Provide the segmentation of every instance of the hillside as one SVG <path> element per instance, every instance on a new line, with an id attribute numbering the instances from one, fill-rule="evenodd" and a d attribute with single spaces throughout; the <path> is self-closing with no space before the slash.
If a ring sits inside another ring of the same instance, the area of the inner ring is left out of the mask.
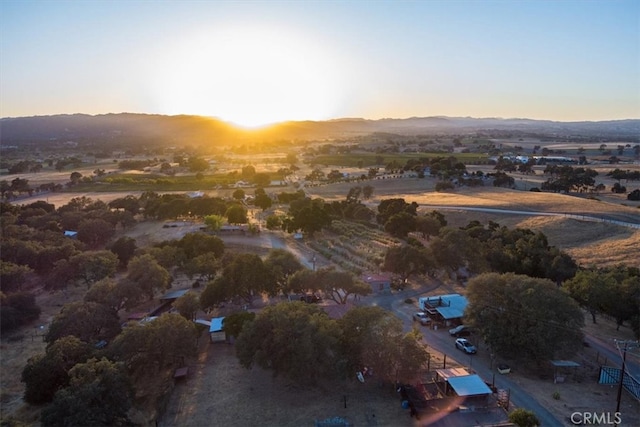
<path id="1" fill-rule="evenodd" d="M 388 118 L 377 120 L 350 118 L 321 121 L 296 121 L 280 123 L 259 129 L 243 129 L 214 118 L 184 115 L 174 116 L 122 113 L 90 116 L 83 114 L 6 118 L 0 119 L 0 142 L 5 145 L 23 142 L 76 141 L 90 140 L 94 142 L 105 141 L 116 142 L 151 141 L 170 144 L 186 143 L 195 144 L 219 142 L 232 143 L 243 143 L 255 141 L 302 140 L 318 140 L 334 138 L 346 138 L 376 133 L 385 133 L 405 135 L 434 134 L 457 134 L 484 133 L 496 136 L 505 134 L 534 135 L 558 138 L 581 138 L 599 140 L 638 141 L 640 133 L 640 119 L 594 122 L 558 122 L 542 120 L 517 119 L 441 117 L 415 117 L 403 119 Z"/>

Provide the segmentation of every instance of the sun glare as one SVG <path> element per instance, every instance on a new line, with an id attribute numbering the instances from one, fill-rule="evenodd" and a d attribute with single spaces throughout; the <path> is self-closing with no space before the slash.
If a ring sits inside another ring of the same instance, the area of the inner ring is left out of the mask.
<path id="1" fill-rule="evenodd" d="M 342 90 L 337 58 L 319 46 L 299 36 L 262 28 L 251 27 L 220 30 L 192 36 L 169 50 L 164 67 L 157 72 L 153 92 L 159 109 L 166 114 L 194 114 L 212 116 L 246 127 L 253 127 L 289 120 L 319 120 L 331 117 L 340 102 Z"/>

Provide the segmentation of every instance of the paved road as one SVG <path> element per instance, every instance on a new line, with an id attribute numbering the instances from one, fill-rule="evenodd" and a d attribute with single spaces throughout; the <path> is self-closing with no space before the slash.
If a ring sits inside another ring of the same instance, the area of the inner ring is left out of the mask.
<path id="1" fill-rule="evenodd" d="M 598 217 L 586 215 L 552 212 L 530 211 L 514 210 L 490 208 L 458 206 L 435 205 L 420 204 L 420 206 L 424 208 L 439 210 L 455 210 L 474 211 L 491 213 L 536 216 L 553 216 L 573 219 L 590 222 L 602 222 L 631 228 L 640 229 L 640 218 L 638 222 L 629 222 L 621 221 L 610 218 Z"/>

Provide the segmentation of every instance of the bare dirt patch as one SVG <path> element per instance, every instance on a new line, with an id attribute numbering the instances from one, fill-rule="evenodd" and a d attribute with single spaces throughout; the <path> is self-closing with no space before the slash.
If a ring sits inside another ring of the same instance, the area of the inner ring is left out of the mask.
<path id="1" fill-rule="evenodd" d="M 192 374 L 183 382 L 176 385 L 166 411 L 159 423 L 160 426 L 190 426 L 197 427 L 207 425 L 242 426 L 260 425 L 269 426 L 290 426 L 313 425 L 313 421 L 336 417 L 344 417 L 354 425 L 413 426 L 407 410 L 403 409 L 393 387 L 382 387 L 374 381 L 367 381 L 363 384 L 356 380 L 322 384 L 316 387 L 296 385 L 283 378 L 273 378 L 271 373 L 258 368 L 248 370 L 239 365 L 233 345 L 204 343 L 200 348 L 199 357 L 191 367 Z"/>

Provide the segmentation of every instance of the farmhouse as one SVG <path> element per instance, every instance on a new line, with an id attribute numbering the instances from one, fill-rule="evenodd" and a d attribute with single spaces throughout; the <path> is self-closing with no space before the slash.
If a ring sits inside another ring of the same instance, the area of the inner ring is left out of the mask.
<path id="1" fill-rule="evenodd" d="M 420 309 L 426 312 L 431 317 L 437 320 L 443 321 L 447 326 L 455 322 L 459 322 L 463 316 L 466 307 L 468 303 L 467 299 L 463 296 L 458 294 L 448 294 L 437 296 L 421 297 L 418 302 Z"/>

